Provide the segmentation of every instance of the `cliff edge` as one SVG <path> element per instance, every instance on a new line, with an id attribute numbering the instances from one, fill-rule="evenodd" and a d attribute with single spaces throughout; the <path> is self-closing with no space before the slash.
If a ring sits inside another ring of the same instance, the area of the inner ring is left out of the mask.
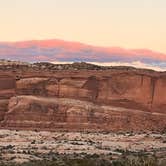
<path id="1" fill-rule="evenodd" d="M 161 132 L 166 130 L 166 72 L 159 72 L 143 69 L 138 69 L 131 67 L 104 67 L 83 63 L 78 63 L 61 65 L 46 63 L 34 63 L 36 64 L 18 63 L 0 63 L 0 127 L 8 129 L 32 129 L 58 131 L 56 130 L 79 131 L 132 131 L 157 131 Z"/>

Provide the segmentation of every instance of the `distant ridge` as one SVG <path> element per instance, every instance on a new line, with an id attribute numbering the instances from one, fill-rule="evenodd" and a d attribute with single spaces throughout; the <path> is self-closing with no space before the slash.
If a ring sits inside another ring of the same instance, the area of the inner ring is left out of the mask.
<path id="1" fill-rule="evenodd" d="M 50 62 L 39 62 L 31 63 L 27 62 L 15 61 L 10 60 L 0 59 L 0 69 L 8 70 L 9 69 L 13 70 L 18 69 L 24 68 L 25 70 L 28 69 L 45 70 L 49 71 L 62 70 L 97 70 L 95 71 L 102 70 L 117 70 L 136 71 L 140 71 L 148 73 L 158 72 L 154 70 L 145 68 L 138 68 L 131 66 L 125 66 L 121 65 L 121 66 L 108 65 L 108 64 L 106 65 L 98 63 L 79 62 L 58 62 L 54 63 Z M 166 71 L 160 71 L 160 73 L 166 74 Z"/>

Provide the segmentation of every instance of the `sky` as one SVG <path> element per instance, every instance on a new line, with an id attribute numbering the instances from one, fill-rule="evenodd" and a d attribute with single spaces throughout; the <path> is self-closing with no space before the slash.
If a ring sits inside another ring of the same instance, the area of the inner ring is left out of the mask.
<path id="1" fill-rule="evenodd" d="M 78 41 L 84 43 L 100 46 L 115 46 L 127 48 L 145 48 L 155 50 L 161 52 L 166 53 L 166 0 L 0 0 L 0 41 L 17 41 L 49 39 L 62 39 L 70 41 Z"/>

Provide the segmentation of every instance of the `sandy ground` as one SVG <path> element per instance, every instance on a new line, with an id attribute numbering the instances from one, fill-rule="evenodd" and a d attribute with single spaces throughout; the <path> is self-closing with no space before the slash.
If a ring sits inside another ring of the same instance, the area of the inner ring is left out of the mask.
<path id="1" fill-rule="evenodd" d="M 52 153 L 69 154 L 77 153 L 80 154 L 84 153 L 89 154 L 112 154 L 116 156 L 121 155 L 122 151 L 139 152 L 143 151 L 149 153 L 161 153 L 166 156 L 166 134 L 125 134 L 105 133 L 69 132 L 46 132 L 26 131 L 4 130 L 0 130 L 0 159 L 4 161 L 23 162 L 34 160 L 43 160 L 43 155 Z"/>

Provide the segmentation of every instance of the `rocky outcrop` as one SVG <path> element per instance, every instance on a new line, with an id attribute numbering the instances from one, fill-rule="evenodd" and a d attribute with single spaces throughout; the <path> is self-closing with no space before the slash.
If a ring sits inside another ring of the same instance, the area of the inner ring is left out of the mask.
<path id="1" fill-rule="evenodd" d="M 133 109 L 128 109 L 120 107 L 106 106 L 97 105 L 91 102 L 76 100 L 77 99 L 61 98 L 48 98 L 44 97 L 24 96 L 18 96 L 10 99 L 9 106 L 9 110 L 6 114 L 4 119 L 1 121 L 1 125 L 8 128 L 19 129 L 31 129 L 54 130 L 60 130 L 77 131 L 81 130 L 96 131 L 148 131 L 150 130 L 159 131 L 163 130 L 163 126 L 166 126 L 166 114 L 155 113 L 151 113 Z"/>
<path id="2" fill-rule="evenodd" d="M 30 66 L 27 71 L 19 67 L 14 70 L 3 70 L 3 75 L 0 75 L 0 128 L 25 129 L 56 130 L 69 130 L 76 131 L 80 130 L 101 131 L 162 131 L 166 130 L 166 73 L 126 68 L 97 70 L 49 70 L 45 68 L 39 70 L 35 67 Z"/>

